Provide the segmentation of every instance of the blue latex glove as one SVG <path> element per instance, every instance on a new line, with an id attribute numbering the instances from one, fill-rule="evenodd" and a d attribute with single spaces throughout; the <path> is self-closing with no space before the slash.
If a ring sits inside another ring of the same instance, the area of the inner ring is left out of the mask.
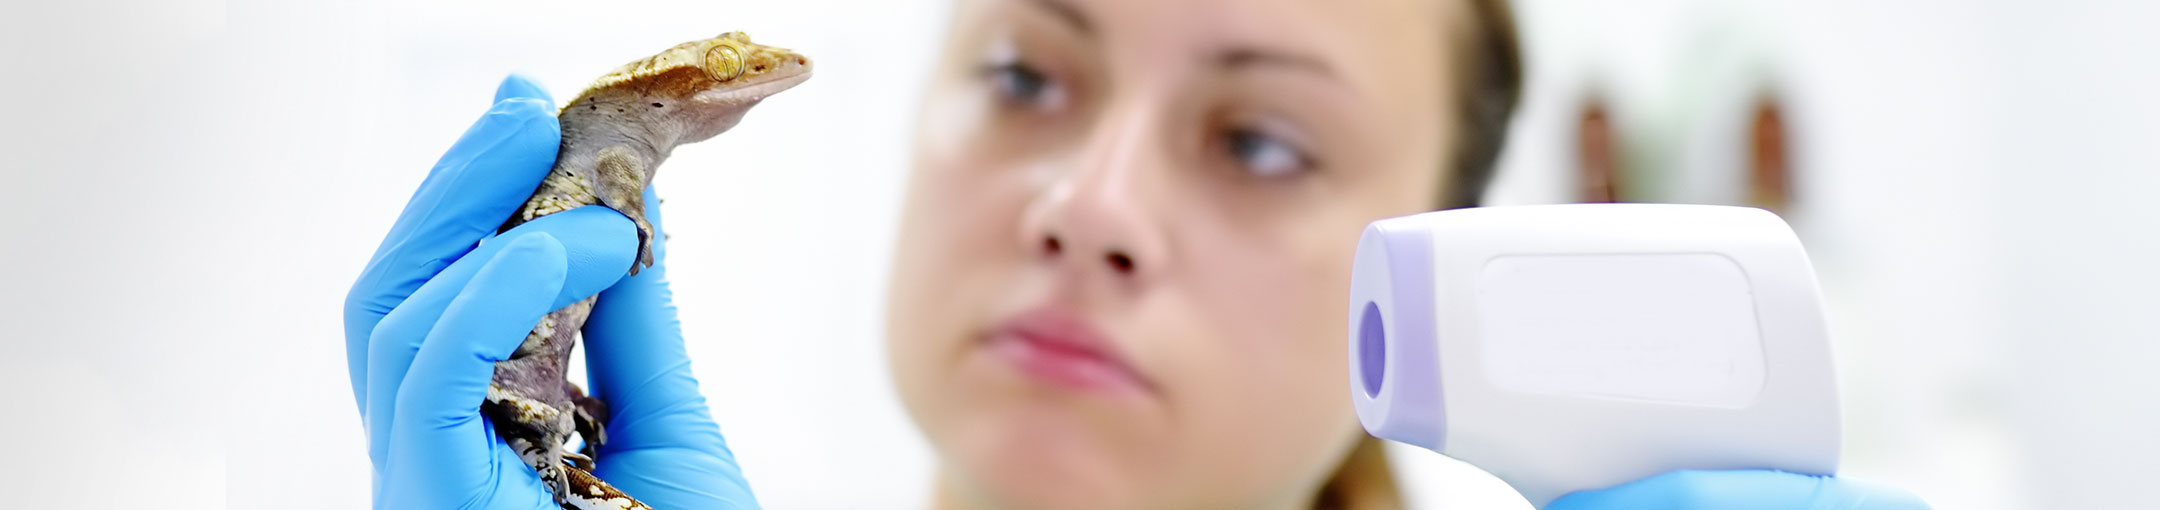
<path id="1" fill-rule="evenodd" d="M 1546 506 L 1545 510 L 1695 509 L 1818 510 L 1926 510 L 1929 506 L 1914 495 L 1899 489 L 1848 479 L 1762 470 L 1709 471 L 1681 470 L 1605 489 L 1580 491 L 1565 495 Z"/>
<path id="2" fill-rule="evenodd" d="M 636 255 L 637 235 L 630 220 L 605 207 L 584 207 L 540 218 L 497 236 L 493 232 L 528 197 L 552 166 L 561 135 L 547 95 L 525 79 L 511 76 L 498 89 L 495 106 L 446 153 L 419 188 L 348 295 L 345 312 L 351 383 L 368 433 L 377 508 L 554 508 L 550 494 L 479 413 L 495 362 L 509 356 L 543 314 L 598 292 L 603 296 L 584 329 L 588 376 L 593 392 L 611 405 L 598 476 L 659 509 L 756 507 L 756 503 L 693 379 L 665 277 L 663 236 L 654 236 L 656 265 L 631 278 L 623 278 Z M 647 192 L 648 218 L 659 231 L 658 201 Z"/>

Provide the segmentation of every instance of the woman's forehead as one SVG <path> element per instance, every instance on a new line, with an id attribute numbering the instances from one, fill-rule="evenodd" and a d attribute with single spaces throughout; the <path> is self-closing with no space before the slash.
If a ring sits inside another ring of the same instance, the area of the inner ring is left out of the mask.
<path id="1" fill-rule="evenodd" d="M 1020 15 L 1044 16 L 1073 31 L 1101 51 L 1112 66 L 1139 65 L 1186 66 L 1218 62 L 1230 55 L 1288 56 L 1317 61 L 1361 88 L 1399 86 L 1429 91 L 1431 82 L 1396 84 L 1405 78 L 1428 79 L 1444 67 L 1455 9 L 1442 8 L 1450 0 L 975 0 L 970 3 Z"/>

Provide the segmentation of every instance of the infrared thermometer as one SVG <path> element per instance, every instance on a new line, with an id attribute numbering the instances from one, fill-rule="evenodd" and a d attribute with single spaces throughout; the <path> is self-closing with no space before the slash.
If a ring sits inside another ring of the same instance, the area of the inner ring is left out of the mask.
<path id="1" fill-rule="evenodd" d="M 1366 227 L 1356 249 L 1348 311 L 1349 386 L 1360 422 L 1375 437 L 1416 445 L 1469 463 L 1498 476 L 1540 509 L 1568 492 L 1609 487 L 1679 469 L 1770 469 L 1825 476 L 1836 473 L 1840 443 L 1839 408 L 1820 295 L 1809 260 L 1793 231 L 1770 211 L 1743 207 L 1651 204 L 1576 204 L 1458 209 L 1380 220 Z"/>

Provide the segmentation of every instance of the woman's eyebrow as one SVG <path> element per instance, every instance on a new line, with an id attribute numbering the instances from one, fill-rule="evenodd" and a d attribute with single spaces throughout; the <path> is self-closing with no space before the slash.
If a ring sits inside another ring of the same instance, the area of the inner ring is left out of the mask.
<path id="1" fill-rule="evenodd" d="M 1065 22 L 1082 35 L 1091 37 L 1094 35 L 1092 21 L 1082 12 L 1078 8 L 1063 0 L 1031 0 L 1024 3 L 1035 5 L 1048 11 L 1055 17 Z"/>
<path id="2" fill-rule="evenodd" d="M 1235 71 L 1253 67 L 1276 66 L 1309 71 L 1330 79 L 1340 78 L 1327 63 L 1315 57 L 1254 47 L 1234 47 L 1218 54 L 1215 60 L 1219 69 L 1226 71 Z"/>

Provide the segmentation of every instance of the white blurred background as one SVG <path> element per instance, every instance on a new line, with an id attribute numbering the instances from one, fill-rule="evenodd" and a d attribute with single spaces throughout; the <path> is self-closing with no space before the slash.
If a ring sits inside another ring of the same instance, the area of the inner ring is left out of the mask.
<path id="1" fill-rule="evenodd" d="M 921 505 L 933 460 L 900 411 L 886 380 L 880 334 L 883 288 L 917 94 L 946 20 L 943 1 L 324 2 L 107 0 L 10 4 L 0 23 L 0 147 L 10 199 L 0 203 L 0 318 L 17 329 L 0 340 L 0 435 L 12 441 L 0 478 L 93 508 L 366 508 L 370 471 L 345 369 L 340 309 L 346 289 L 433 160 L 478 116 L 505 73 L 526 72 L 563 99 L 615 64 L 678 42 L 736 28 L 818 58 L 818 78 L 759 107 L 739 131 L 679 152 L 662 176 L 677 294 L 700 380 L 762 501 L 775 508 L 907 508 Z M 1749 118 L 1765 96 L 1782 112 L 1791 186 L 1780 208 L 1810 247 L 1829 299 L 1846 405 L 1846 474 L 1909 488 L 1943 509 L 2142 507 L 2160 468 L 2160 312 L 2160 207 L 2149 200 L 2160 182 L 2160 5 L 2151 2 L 1595 0 L 1518 0 L 1531 78 L 1493 203 L 1567 202 L 1581 197 L 1579 131 L 1587 97 L 1601 104 L 1616 144 L 1615 176 L 1622 200 L 1758 204 L 1751 192 Z M 1499 482 L 1452 461 L 1406 449 L 1395 452 L 1416 502 L 1431 508 L 1521 507 Z"/>

